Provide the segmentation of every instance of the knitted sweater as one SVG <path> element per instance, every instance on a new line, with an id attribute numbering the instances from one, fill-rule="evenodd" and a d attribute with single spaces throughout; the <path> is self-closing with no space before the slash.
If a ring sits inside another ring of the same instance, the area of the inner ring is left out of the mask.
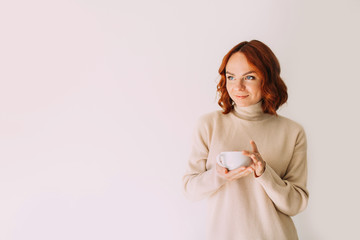
<path id="1" fill-rule="evenodd" d="M 307 149 L 305 132 L 299 124 L 287 118 L 263 113 L 260 102 L 248 107 L 235 107 L 228 115 L 217 111 L 203 115 L 199 120 L 193 138 L 192 148 L 183 182 L 184 193 L 190 199 L 195 200 L 208 199 L 208 218 L 207 239 L 212 240 L 273 240 L 289 240 L 298 239 L 296 229 L 291 218 L 306 208 L 308 200 L 308 192 L 306 188 L 307 174 Z M 267 164 L 264 172 L 258 179 L 252 174 L 237 180 L 229 181 L 219 176 L 216 171 L 216 156 L 223 151 L 230 151 L 251 150 L 250 139 L 254 140 L 262 157 Z"/>

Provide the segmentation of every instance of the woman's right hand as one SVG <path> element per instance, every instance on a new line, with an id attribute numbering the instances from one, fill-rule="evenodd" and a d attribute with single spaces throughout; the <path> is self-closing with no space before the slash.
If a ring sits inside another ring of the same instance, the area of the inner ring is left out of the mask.
<path id="1" fill-rule="evenodd" d="M 216 170 L 218 174 L 219 175 L 224 178 L 230 181 L 239 179 L 248 175 L 253 172 L 253 168 L 249 167 L 241 167 L 230 171 L 226 168 L 221 166 L 218 164 L 216 164 Z"/>

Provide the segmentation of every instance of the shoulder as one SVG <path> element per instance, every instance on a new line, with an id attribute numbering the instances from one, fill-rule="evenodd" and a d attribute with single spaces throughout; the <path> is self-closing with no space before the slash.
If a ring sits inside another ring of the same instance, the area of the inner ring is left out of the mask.
<path id="1" fill-rule="evenodd" d="M 304 134 L 305 132 L 304 127 L 299 123 L 289 118 L 285 117 L 281 115 L 279 115 L 275 117 L 277 122 L 289 132 L 302 133 Z"/>
<path id="2" fill-rule="evenodd" d="M 195 125 L 197 130 L 198 131 L 210 133 L 215 129 L 226 125 L 228 118 L 229 120 L 230 114 L 223 114 L 221 110 L 216 110 L 218 111 L 214 111 L 203 114 L 199 116 Z"/>
<path id="3" fill-rule="evenodd" d="M 228 117 L 229 114 L 223 114 L 221 110 L 218 110 L 214 111 L 200 115 L 200 116 L 198 119 L 198 124 L 205 125 L 212 125 L 219 121 L 221 121 Z"/>
<path id="4" fill-rule="evenodd" d="M 279 121 L 282 121 L 286 128 L 285 127 L 286 132 L 289 137 L 289 139 L 294 139 L 294 144 L 296 152 L 297 151 L 306 151 L 307 147 L 307 137 L 304 129 L 302 125 L 295 121 L 290 119 L 283 116 L 279 116 Z"/>
<path id="5" fill-rule="evenodd" d="M 276 117 L 278 122 L 283 125 L 287 127 L 288 127 L 299 130 L 303 130 L 303 126 L 299 123 L 289 118 L 285 117 L 281 115 L 279 115 Z"/>

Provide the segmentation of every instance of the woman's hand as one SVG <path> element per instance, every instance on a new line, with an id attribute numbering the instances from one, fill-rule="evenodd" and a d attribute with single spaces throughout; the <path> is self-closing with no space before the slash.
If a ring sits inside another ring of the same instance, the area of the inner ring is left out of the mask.
<path id="1" fill-rule="evenodd" d="M 243 155 L 249 156 L 252 159 L 253 163 L 249 166 L 254 170 L 255 176 L 256 177 L 260 177 L 263 173 L 265 171 L 266 163 L 262 158 L 260 154 L 254 141 L 252 140 L 251 139 L 250 143 L 252 147 L 253 151 L 252 152 L 248 151 L 242 151 Z"/>
<path id="2" fill-rule="evenodd" d="M 244 177 L 253 172 L 253 168 L 249 166 L 250 167 L 241 167 L 230 171 L 226 168 L 221 166 L 218 164 L 216 164 L 216 170 L 219 175 L 224 178 L 231 181 L 234 180 Z"/>
<path id="3" fill-rule="evenodd" d="M 265 171 L 266 163 L 262 158 L 257 148 L 256 144 L 252 139 L 250 142 L 253 150 L 252 152 L 248 151 L 242 151 L 243 155 L 248 156 L 252 159 L 253 163 L 250 166 L 246 167 L 241 167 L 230 171 L 226 168 L 216 164 L 216 169 L 218 174 L 222 177 L 228 180 L 235 180 L 244 177 L 253 172 L 254 172 L 255 176 L 256 177 L 260 177 L 263 173 Z"/>

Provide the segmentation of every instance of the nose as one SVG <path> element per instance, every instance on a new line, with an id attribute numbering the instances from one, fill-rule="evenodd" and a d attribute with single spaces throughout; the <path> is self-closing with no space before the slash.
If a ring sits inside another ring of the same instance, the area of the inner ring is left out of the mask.
<path id="1" fill-rule="evenodd" d="M 244 80 L 242 77 L 238 82 L 236 86 L 237 89 L 240 90 L 244 90 L 245 88 Z"/>

